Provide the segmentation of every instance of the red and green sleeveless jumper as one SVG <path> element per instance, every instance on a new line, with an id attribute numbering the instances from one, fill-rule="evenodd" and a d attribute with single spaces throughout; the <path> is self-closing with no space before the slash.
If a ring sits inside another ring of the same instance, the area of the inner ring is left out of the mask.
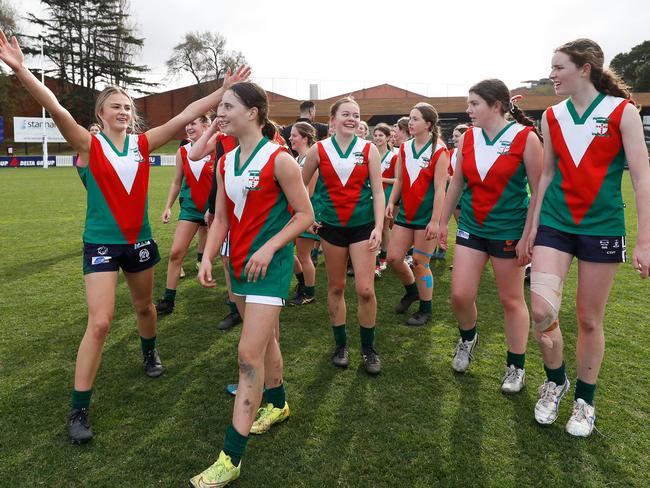
<path id="1" fill-rule="evenodd" d="M 370 185 L 368 164 L 371 142 L 355 136 L 346 151 L 342 151 L 334 135 L 317 143 L 318 151 L 320 160 L 318 182 L 316 189 L 319 195 L 321 208 L 320 217 L 321 223 L 337 227 L 354 227 L 366 225 L 374 222 L 374 217 L 372 193 Z"/>
<path id="2" fill-rule="evenodd" d="M 600 93 L 582 116 L 578 115 L 570 98 L 547 109 L 546 113 L 550 134 L 550 142 L 556 155 L 556 168 L 555 175 L 546 192 L 540 214 L 540 224 L 573 234 L 596 236 L 625 236 L 625 227 L 621 183 L 625 162 L 625 157 L 620 126 L 623 112 L 629 100 L 607 95 Z"/>
<path id="3" fill-rule="evenodd" d="M 91 137 L 88 166 L 77 170 L 87 190 L 87 208 L 83 242 L 93 244 L 131 244 L 152 239 L 148 216 L 148 188 L 150 164 L 148 142 L 145 135 L 126 135 L 124 146 L 120 149 L 116 148 L 102 132 Z"/>
<path id="4" fill-rule="evenodd" d="M 288 244 L 276 252 L 267 270 L 265 278 L 249 283 L 244 272 L 247 263 L 251 256 L 267 242 L 284 228 L 291 218 L 287 199 L 274 176 L 274 168 L 277 155 L 282 152 L 287 152 L 285 148 L 263 137 L 246 162 L 239 160 L 241 150 L 239 146 L 222 157 L 217 167 L 223 178 L 226 197 L 226 207 L 230 225 L 230 268 L 232 291 L 240 295 L 257 295 L 287 298 L 289 285 L 293 274 L 293 243 Z"/>
<path id="5" fill-rule="evenodd" d="M 395 166 L 398 160 L 398 154 L 397 154 L 391 150 L 387 150 L 387 152 L 383 155 L 381 159 L 381 163 L 382 177 L 386 178 L 395 179 Z M 385 201 L 387 205 L 393 187 L 393 184 L 383 183 L 383 187 L 385 196 Z"/>
<path id="6" fill-rule="evenodd" d="M 462 169 L 465 183 L 460 205 L 461 209 L 458 225 L 458 229 L 489 240 L 518 240 L 522 236 L 528 210 L 529 198 L 527 189 L 528 181 L 523 157 L 528 136 L 532 128 L 511 121 L 491 141 L 481 127 L 470 128 L 465 132 L 462 153 Z"/>
<path id="7" fill-rule="evenodd" d="M 203 222 L 209 195 L 211 190 L 212 182 L 215 153 L 213 152 L 198 161 L 191 160 L 188 156 L 192 146 L 191 142 L 179 148 L 183 167 L 183 175 L 181 189 L 179 198 L 181 210 L 179 220 L 186 220 L 198 222 Z"/>
<path id="8" fill-rule="evenodd" d="M 431 220 L 435 193 L 434 183 L 435 169 L 438 161 L 442 154 L 446 152 L 446 147 L 438 142 L 434 149 L 431 141 L 427 142 L 418 153 L 415 149 L 415 139 L 413 138 L 403 143 L 400 149 L 402 181 L 400 209 L 395 219 L 395 223 L 411 227 L 424 229 Z"/>

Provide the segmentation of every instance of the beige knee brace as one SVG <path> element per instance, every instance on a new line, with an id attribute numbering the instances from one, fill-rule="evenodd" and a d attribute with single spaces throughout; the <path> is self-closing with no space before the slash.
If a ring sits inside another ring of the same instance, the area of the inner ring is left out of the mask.
<path id="1" fill-rule="evenodd" d="M 545 300 L 551 307 L 552 313 L 547 315 L 543 320 L 538 322 L 533 319 L 532 324 L 533 328 L 539 332 L 547 332 L 555 329 L 559 325 L 558 316 L 562 300 L 563 284 L 563 280 L 558 276 L 553 274 L 541 272 L 532 272 L 530 282 L 530 290 Z"/>

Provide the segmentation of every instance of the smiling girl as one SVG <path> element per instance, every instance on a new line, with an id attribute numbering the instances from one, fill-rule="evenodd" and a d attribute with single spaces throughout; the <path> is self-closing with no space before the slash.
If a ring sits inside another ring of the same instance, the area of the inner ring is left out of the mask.
<path id="1" fill-rule="evenodd" d="M 279 345 L 279 318 L 292 276 L 293 250 L 292 241 L 313 223 L 314 216 L 298 165 L 285 148 L 273 141 L 277 128 L 268 120 L 268 98 L 263 89 L 254 83 L 238 83 L 225 92 L 218 111 L 223 131 L 239 140 L 239 146 L 221 158 L 217 166 L 217 197 L 214 219 L 209 231 L 204 255 L 199 271 L 199 280 L 204 287 L 216 287 L 212 274 L 212 261 L 230 231 L 230 269 L 232 290 L 244 322 L 238 348 L 239 380 L 231 425 L 227 428 L 223 448 L 214 464 L 190 480 L 194 487 L 224 486 L 238 477 L 249 434 L 261 434 L 290 416 L 283 381 L 283 360 Z M 264 386 L 266 405 L 260 408 Z"/>
<path id="2" fill-rule="evenodd" d="M 152 302 L 153 282 L 153 267 L 160 259 L 156 243 L 152 237 L 147 215 L 147 202 L 149 171 L 149 152 L 167 142 L 187 124 L 218 104 L 225 87 L 191 104 L 178 115 L 163 125 L 139 134 L 139 121 L 133 101 L 127 92 L 117 87 L 108 87 L 97 96 L 95 114 L 103 129 L 101 133 L 93 135 L 77 123 L 68 111 L 60 105 L 54 94 L 37 79 L 24 65 L 24 58 L 15 36 L 9 42 L 0 30 L 0 59 L 8 65 L 29 93 L 49 112 L 67 141 L 79 155 L 78 168 L 87 187 L 87 208 L 84 235 L 83 269 L 88 309 L 88 324 L 77 354 L 71 412 L 68 419 L 68 433 L 72 442 L 83 443 L 94 437 L 89 418 L 89 407 L 93 384 L 100 365 L 103 346 L 112 322 L 119 268 L 123 270 L 136 314 L 146 375 L 158 378 L 164 371 L 156 347 L 156 311 Z M 243 66 L 235 75 L 226 77 L 225 86 L 248 77 L 250 70 Z"/>
<path id="3" fill-rule="evenodd" d="M 308 185 L 317 169 L 321 212 L 319 233 L 325 257 L 328 280 L 328 310 L 336 345 L 332 359 L 334 365 L 345 368 L 349 363 L 347 343 L 345 289 L 347 261 L 350 256 L 354 270 L 363 361 L 367 374 L 378 374 L 381 370 L 381 363 L 374 344 L 377 303 L 374 290 L 374 271 L 375 255 L 380 246 L 383 223 L 384 199 L 381 176 L 380 156 L 375 146 L 369 141 L 363 140 L 356 135 L 360 120 L 360 107 L 352 97 L 346 97 L 334 103 L 330 110 L 330 123 L 334 133 L 330 138 L 318 142 L 308 151 L 303 171 L 303 182 Z"/>

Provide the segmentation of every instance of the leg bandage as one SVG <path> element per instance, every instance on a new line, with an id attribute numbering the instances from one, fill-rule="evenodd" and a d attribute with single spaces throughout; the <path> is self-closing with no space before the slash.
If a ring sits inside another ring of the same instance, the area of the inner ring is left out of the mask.
<path id="1" fill-rule="evenodd" d="M 430 268 L 429 264 L 425 264 L 417 262 L 414 263 L 413 270 L 417 281 L 418 280 L 422 280 L 425 284 L 427 288 L 433 288 L 433 277 Z"/>
<path id="2" fill-rule="evenodd" d="M 541 272 L 532 272 L 530 282 L 530 290 L 545 300 L 551 306 L 551 313 L 547 314 L 541 322 L 533 319 L 532 324 L 533 328 L 539 332 L 547 332 L 556 329 L 559 324 L 558 317 L 562 299 L 564 281 L 558 276 L 553 274 Z"/>

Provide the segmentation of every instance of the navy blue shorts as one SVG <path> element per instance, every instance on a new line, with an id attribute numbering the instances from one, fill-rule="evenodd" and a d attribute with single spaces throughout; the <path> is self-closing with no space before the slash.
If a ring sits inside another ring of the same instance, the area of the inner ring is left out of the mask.
<path id="1" fill-rule="evenodd" d="M 626 261 L 626 241 L 625 236 L 594 236 L 574 234 L 569 233 L 547 226 L 540 225 L 538 229 L 534 246 L 546 246 L 572 255 L 585 262 L 606 263 L 622 263 Z"/>
<path id="2" fill-rule="evenodd" d="M 473 235 L 458 228 L 456 240 L 456 244 L 462 246 L 471 248 L 485 253 L 492 257 L 510 259 L 516 258 L 516 247 L 519 241 L 520 240 L 495 240 Z"/>
<path id="3" fill-rule="evenodd" d="M 152 267 L 160 261 L 160 256 L 156 242 L 152 239 L 133 244 L 96 244 L 84 243 L 83 264 L 83 273 L 86 274 L 97 272 L 112 272 L 117 271 L 121 268 L 124 272 L 133 273 L 145 270 Z"/>

